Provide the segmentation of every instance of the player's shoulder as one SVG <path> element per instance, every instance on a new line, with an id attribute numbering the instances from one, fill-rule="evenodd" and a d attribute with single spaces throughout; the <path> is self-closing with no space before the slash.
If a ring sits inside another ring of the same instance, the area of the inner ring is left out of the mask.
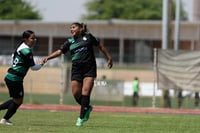
<path id="1" fill-rule="evenodd" d="M 24 44 L 26 43 L 22 43 L 17 49 L 17 51 L 23 54 L 24 55 L 26 55 L 32 53 L 32 49 L 26 45 Z"/>
<path id="2" fill-rule="evenodd" d="M 96 39 L 96 38 L 93 34 L 89 33 L 86 33 L 85 36 L 86 38 L 94 40 L 92 39 Z"/>
<path id="3" fill-rule="evenodd" d="M 93 41 L 98 42 L 101 40 L 93 35 L 94 34 L 89 33 L 85 36 L 88 36 L 86 37 Z"/>
<path id="4" fill-rule="evenodd" d="M 27 55 L 33 52 L 32 51 L 30 48 L 24 48 L 19 51 L 24 55 Z"/>
<path id="5" fill-rule="evenodd" d="M 91 33 L 87 32 L 89 33 L 85 33 L 85 36 L 88 37 L 94 37 Z"/>
<path id="6" fill-rule="evenodd" d="M 65 40 L 69 43 L 73 43 L 75 41 L 74 37 L 69 37 Z"/>

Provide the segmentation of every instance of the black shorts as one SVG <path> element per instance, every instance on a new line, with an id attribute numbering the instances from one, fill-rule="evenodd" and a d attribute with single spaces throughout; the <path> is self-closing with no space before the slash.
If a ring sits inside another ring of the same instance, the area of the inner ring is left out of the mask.
<path id="1" fill-rule="evenodd" d="M 96 78 L 97 74 L 96 70 L 97 72 L 97 69 L 96 64 L 91 64 L 87 63 L 85 64 L 72 64 L 72 71 L 71 80 L 76 80 L 82 82 L 85 77 L 92 77 Z"/>
<path id="2" fill-rule="evenodd" d="M 133 97 L 139 97 L 138 92 L 134 92 Z"/>
<path id="3" fill-rule="evenodd" d="M 20 98 L 24 97 L 24 93 L 23 82 L 21 81 L 11 81 L 5 78 L 5 80 L 7 87 L 8 88 L 10 97 L 16 98 Z"/>

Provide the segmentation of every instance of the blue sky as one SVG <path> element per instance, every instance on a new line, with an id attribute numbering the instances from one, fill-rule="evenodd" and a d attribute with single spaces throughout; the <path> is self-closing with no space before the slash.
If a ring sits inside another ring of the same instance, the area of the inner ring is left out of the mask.
<path id="1" fill-rule="evenodd" d="M 25 0 L 28 1 L 33 5 L 40 11 L 43 16 L 44 21 L 65 22 L 70 22 L 79 21 L 82 15 L 86 13 L 85 7 L 84 4 L 89 0 Z M 189 19 L 191 20 L 192 12 L 192 0 L 182 0 L 184 4 L 185 8 L 189 15 Z"/>

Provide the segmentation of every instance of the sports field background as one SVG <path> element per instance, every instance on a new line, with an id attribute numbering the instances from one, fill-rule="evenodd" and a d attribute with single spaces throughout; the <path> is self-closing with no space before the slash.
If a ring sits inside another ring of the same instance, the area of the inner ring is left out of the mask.
<path id="1" fill-rule="evenodd" d="M 25 98 L 24 103 L 39 104 L 60 104 L 61 102 L 61 96 L 63 101 L 62 102 L 63 104 L 72 105 L 76 105 L 71 93 L 71 89 L 69 87 L 69 90 L 65 92 L 62 92 L 61 87 L 62 89 L 62 69 L 59 67 L 49 67 L 43 66 L 45 67 L 38 71 L 32 71 L 30 70 L 25 78 L 24 82 L 25 94 Z M 101 79 L 104 75 L 108 79 L 114 80 L 131 81 L 135 77 L 133 76 L 137 76 L 139 77 L 141 82 L 153 82 L 154 79 L 153 74 L 153 70 L 149 69 L 140 69 L 136 68 L 128 69 L 130 68 L 124 69 L 118 69 L 112 68 L 114 69 L 98 69 L 98 75 L 97 79 Z M 102 101 L 92 100 L 92 101 L 95 105 L 116 106 L 126 106 L 131 107 L 132 105 L 132 97 L 130 96 L 124 96 L 123 100 L 121 101 Z M 0 84 L 1 82 L 0 91 L 0 100 L 1 102 L 8 98 L 8 91 L 6 87 L 1 85 L 4 83 L 3 77 L 4 78 L 6 72 L 9 66 L 1 66 L 0 69 Z M 192 97 L 185 97 L 183 100 L 183 104 L 182 108 L 187 109 L 196 109 L 199 108 L 194 106 L 194 98 Z M 152 107 L 152 97 L 140 97 L 139 103 L 138 107 Z M 177 98 L 175 97 L 171 97 L 171 102 L 172 108 L 177 108 Z M 156 107 L 162 107 L 162 102 L 163 102 L 161 97 L 156 97 Z"/>
<path id="2" fill-rule="evenodd" d="M 200 115 L 200 110 L 194 107 L 194 99 L 190 97 L 185 97 L 183 104 L 183 108 L 177 110 L 177 100 L 174 96 L 172 99 L 172 108 L 162 108 L 160 104 L 162 101 L 160 97 L 156 97 L 156 107 L 152 109 L 152 97 L 140 97 L 140 99 L 138 107 L 132 107 L 131 97 L 124 97 L 124 102 L 104 101 L 91 101 L 94 107 L 90 120 L 81 127 L 76 127 L 75 124 L 76 120 L 79 115 L 80 106 L 77 105 L 70 93 L 65 92 L 63 96 L 63 105 L 59 104 L 60 97 L 61 77 L 61 69 L 52 67 L 43 69 L 37 72 L 29 72 L 24 82 L 25 86 L 25 96 L 24 103 L 13 118 L 12 117 L 13 126 L 0 125 L 0 133 L 52 133 L 75 133 L 79 132 L 84 133 L 122 133 L 184 133 L 199 132 Z M 142 81 L 153 81 L 153 72 L 150 70 L 116 70 L 118 71 L 104 69 L 98 71 L 100 77 L 106 74 L 107 78 L 123 79 L 132 81 L 132 77 L 136 75 L 140 77 Z M 0 103 L 9 98 L 5 86 L 1 86 L 0 91 Z M 0 73 L 1 82 L 3 82 L 4 75 L 8 67 L 4 67 L 0 69 Z M 1 118 L 6 111 L 0 111 Z"/>
<path id="3" fill-rule="evenodd" d="M 198 133 L 200 129 L 199 124 L 200 122 L 199 111 L 195 110 L 190 110 L 164 109 L 142 108 L 130 108 L 116 107 L 98 106 L 94 106 L 94 109 L 88 122 L 81 127 L 76 127 L 75 124 L 77 118 L 79 114 L 79 106 L 44 105 L 23 105 L 18 111 L 16 115 L 12 118 L 13 126 L 1 125 L 0 126 L 1 133 L 56 133 L 75 133 L 79 132 L 84 133 L 122 133 L 120 132 L 127 133 Z M 1 111 L 0 114 L 1 115 L 6 111 Z"/>
<path id="4" fill-rule="evenodd" d="M 25 91 L 28 92 L 36 93 L 53 94 L 59 94 L 62 87 L 62 77 L 63 71 L 61 67 L 48 67 L 44 66 L 41 70 L 37 71 L 33 71 L 29 70 L 27 76 L 26 76 L 24 81 Z M 121 69 L 117 69 L 113 68 L 111 69 L 105 68 L 101 69 L 98 69 L 97 74 L 97 79 L 102 79 L 103 75 L 104 76 L 109 80 L 115 80 L 128 81 L 132 81 L 136 75 L 140 80 L 142 82 L 153 82 L 154 80 L 153 73 L 153 69 L 149 69 L 143 70 L 137 69 L 137 70 L 125 68 Z M 0 83 L 4 83 L 4 77 L 9 66 L 0 66 Z M 5 90 L 7 89 L 1 88 L 0 87 L 0 92 Z"/>

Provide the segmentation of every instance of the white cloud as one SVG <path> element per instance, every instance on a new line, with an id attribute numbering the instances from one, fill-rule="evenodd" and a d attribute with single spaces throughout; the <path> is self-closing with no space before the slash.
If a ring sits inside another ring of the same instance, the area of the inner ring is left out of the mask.
<path id="1" fill-rule="evenodd" d="M 81 19 L 81 15 L 85 14 L 86 12 L 84 4 L 85 2 L 86 4 L 87 0 L 25 0 L 27 1 L 36 7 L 41 13 L 44 21 L 56 21 L 60 22 L 67 21 L 71 22 L 74 21 L 78 21 Z"/>

